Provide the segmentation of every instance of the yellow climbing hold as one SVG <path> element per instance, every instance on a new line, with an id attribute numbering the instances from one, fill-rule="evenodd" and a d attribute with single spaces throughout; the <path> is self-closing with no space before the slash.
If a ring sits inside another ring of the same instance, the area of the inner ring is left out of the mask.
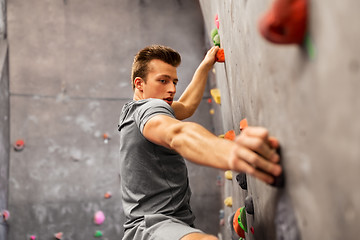
<path id="1" fill-rule="evenodd" d="M 227 197 L 224 201 L 225 206 L 230 207 L 232 207 L 232 201 L 233 203 L 232 198 L 233 197 Z"/>
<path id="2" fill-rule="evenodd" d="M 225 135 L 223 134 L 217 136 L 220 138 L 224 138 Z"/>
<path id="3" fill-rule="evenodd" d="M 210 109 L 209 113 L 212 115 L 216 112 L 215 111 L 214 109 Z"/>
<path id="4" fill-rule="evenodd" d="M 231 170 L 227 170 L 229 171 L 225 171 L 225 178 L 229 180 L 232 180 L 233 177 L 232 172 Z"/>
<path id="5" fill-rule="evenodd" d="M 221 104 L 221 99 L 220 90 L 217 88 L 213 88 L 215 89 L 211 89 L 210 92 L 214 100 L 217 104 Z"/>

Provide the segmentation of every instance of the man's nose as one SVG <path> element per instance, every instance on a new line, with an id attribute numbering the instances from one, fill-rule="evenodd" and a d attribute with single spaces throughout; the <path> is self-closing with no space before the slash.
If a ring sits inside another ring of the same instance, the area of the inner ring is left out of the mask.
<path id="1" fill-rule="evenodd" d="M 168 84 L 170 85 L 168 89 L 168 91 L 172 93 L 176 93 L 176 88 L 175 84 Z"/>

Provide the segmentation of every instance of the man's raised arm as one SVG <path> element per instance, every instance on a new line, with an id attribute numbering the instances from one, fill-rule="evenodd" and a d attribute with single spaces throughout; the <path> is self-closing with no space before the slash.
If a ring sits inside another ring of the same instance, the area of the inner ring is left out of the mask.
<path id="1" fill-rule="evenodd" d="M 200 103 L 201 102 L 206 85 L 208 73 L 212 68 L 215 62 L 215 56 L 219 48 L 215 46 L 210 49 L 207 53 L 203 60 L 195 72 L 191 82 L 187 87 L 184 92 L 181 96 L 178 101 L 173 102 L 172 107 L 174 109 L 175 115 L 177 119 L 182 120 L 192 116 L 195 111 Z"/>

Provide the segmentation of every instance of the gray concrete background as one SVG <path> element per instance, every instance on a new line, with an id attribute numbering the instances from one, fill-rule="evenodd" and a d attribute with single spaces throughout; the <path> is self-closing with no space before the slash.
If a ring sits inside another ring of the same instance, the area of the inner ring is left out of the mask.
<path id="1" fill-rule="evenodd" d="M 11 143 L 20 138 L 25 140 L 26 148 L 21 152 L 10 151 L 10 185 L 9 208 L 12 214 L 8 238 L 14 240 L 27 239 L 33 234 L 40 239 L 52 239 L 55 232 L 64 232 L 64 239 L 92 239 L 96 230 L 102 230 L 104 234 L 103 239 L 120 239 L 122 235 L 124 218 L 120 201 L 118 166 L 118 145 L 117 122 L 122 105 L 133 97 L 130 82 L 130 70 L 133 58 L 137 51 L 147 45 L 155 43 L 168 45 L 179 51 L 183 60 L 178 72 L 179 81 L 178 93 L 182 92 L 207 50 L 204 41 L 203 19 L 199 5 L 196 1 L 141 0 L 137 1 L 97 0 L 90 1 L 70 0 L 44 1 L 39 0 L 31 1 L 9 0 L 7 13 L 10 54 L 11 130 Z M 219 231 L 218 214 L 221 207 L 220 190 L 216 183 L 220 171 L 189 164 L 190 183 L 193 191 L 192 203 L 197 220 L 196 225 L 204 231 L 215 234 Z M 198 110 L 190 120 L 197 121 L 213 132 L 221 133 L 221 124 L 218 118 L 214 124 L 209 111 L 212 106 L 207 103 L 208 90 Z M 92 223 L 93 215 L 98 210 L 104 211 L 106 218 L 104 225 L 97 226 Z M 106 145 L 102 137 L 105 132 L 112 138 Z M 110 199 L 104 199 L 103 194 L 110 190 L 114 196 Z M 213 106 L 218 111 L 220 106 Z"/>
<path id="2" fill-rule="evenodd" d="M 261 37 L 257 29 L 257 23 L 260 17 L 269 7 L 271 1 L 262 0 L 254 1 L 216 1 L 200 0 L 209 39 L 211 29 L 215 27 L 214 15 L 219 13 L 221 45 L 225 50 L 226 61 L 224 66 L 217 66 L 217 81 L 223 97 L 221 108 L 223 119 L 224 131 L 233 129 L 239 134 L 239 121 L 246 117 L 250 125 L 259 125 L 267 127 L 272 135 L 279 139 L 282 147 L 282 158 L 286 179 L 285 189 L 278 190 L 248 176 L 248 191 L 241 190 L 234 180 L 225 187 L 225 195 L 232 195 L 235 203 L 231 209 L 226 209 L 227 216 L 243 205 L 246 196 L 252 196 L 254 200 L 255 216 L 247 215 L 248 227 L 254 226 L 255 234 L 247 233 L 247 239 L 358 239 L 360 234 L 358 223 L 360 219 L 360 192 L 358 187 L 360 166 L 359 158 L 360 128 L 359 124 L 360 116 L 359 80 L 360 74 L 360 31 L 355 23 L 360 21 L 358 13 L 360 5 L 358 1 L 338 1 L 330 0 L 325 3 L 318 0 L 309 1 L 309 33 L 315 49 L 316 56 L 311 59 L 304 47 L 275 45 L 268 42 Z M 223 239 L 230 239 L 228 225 L 223 228 Z"/>

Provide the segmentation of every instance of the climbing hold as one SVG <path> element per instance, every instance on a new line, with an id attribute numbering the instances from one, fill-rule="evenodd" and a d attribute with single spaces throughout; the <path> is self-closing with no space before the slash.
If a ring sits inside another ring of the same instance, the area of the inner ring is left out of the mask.
<path id="1" fill-rule="evenodd" d="M 17 151 L 22 151 L 24 149 L 25 145 L 24 140 L 21 139 L 17 140 L 14 144 L 14 150 Z"/>
<path id="2" fill-rule="evenodd" d="M 214 100 L 217 104 L 221 104 L 221 99 L 220 90 L 217 88 L 212 89 L 210 90 L 210 94 L 211 94 Z"/>
<path id="3" fill-rule="evenodd" d="M 97 230 L 94 235 L 96 237 L 102 237 L 103 235 L 102 231 L 98 230 Z"/>
<path id="4" fill-rule="evenodd" d="M 35 235 L 31 235 L 30 238 L 30 240 L 36 240 L 36 236 Z"/>
<path id="5" fill-rule="evenodd" d="M 230 207 L 232 206 L 233 200 L 232 202 L 232 197 L 227 197 L 224 201 L 225 206 Z"/>
<path id="6" fill-rule="evenodd" d="M 217 176 L 217 180 L 216 185 L 218 186 L 222 186 L 223 184 L 223 182 L 221 176 Z"/>
<path id="7" fill-rule="evenodd" d="M 104 198 L 107 199 L 111 198 L 112 196 L 111 192 L 107 192 L 104 194 Z"/>
<path id="8" fill-rule="evenodd" d="M 211 40 L 212 40 L 215 41 L 213 40 L 216 35 L 218 35 L 218 30 L 219 29 L 215 28 L 211 31 Z"/>
<path id="9" fill-rule="evenodd" d="M 241 120 L 240 123 L 240 130 L 242 130 L 246 128 L 247 126 L 248 128 L 248 123 L 246 118 L 245 118 Z"/>
<path id="10" fill-rule="evenodd" d="M 262 36 L 269 41 L 273 43 L 282 44 L 301 44 L 304 40 L 306 32 L 307 16 L 307 0 L 275 0 L 267 13 L 260 19 L 259 24 L 259 30 Z"/>
<path id="11" fill-rule="evenodd" d="M 240 213 L 238 218 L 238 222 L 241 228 L 246 232 L 247 232 L 247 222 L 245 210 L 244 208 L 246 207 L 242 207 L 241 209 L 240 207 Z"/>
<path id="12" fill-rule="evenodd" d="M 105 220 L 105 216 L 103 212 L 101 211 L 97 211 L 94 216 L 94 223 L 98 225 L 101 225 Z"/>
<path id="13" fill-rule="evenodd" d="M 223 219 L 225 215 L 225 211 L 222 209 L 220 210 L 219 211 L 219 219 Z"/>
<path id="14" fill-rule="evenodd" d="M 253 235 L 254 233 L 254 227 L 251 227 L 250 230 Z"/>
<path id="15" fill-rule="evenodd" d="M 225 62 L 224 48 L 223 50 L 223 48 L 219 48 L 219 50 L 217 52 L 215 58 L 216 56 L 216 61 L 219 62 Z"/>
<path id="16" fill-rule="evenodd" d="M 219 220 L 219 224 L 220 226 L 224 226 L 225 223 L 225 219 L 224 218 Z"/>
<path id="17" fill-rule="evenodd" d="M 107 144 L 110 139 L 109 135 L 106 133 L 103 134 L 104 143 Z"/>
<path id="18" fill-rule="evenodd" d="M 304 42 L 306 50 L 307 50 L 307 53 L 310 58 L 310 59 L 314 59 L 316 54 L 314 45 L 313 44 L 311 40 L 310 34 L 308 34 L 310 33 L 306 34 L 305 38 L 305 42 Z"/>
<path id="19" fill-rule="evenodd" d="M 245 199 L 245 209 L 248 214 L 253 215 L 254 213 L 254 209 L 253 200 L 251 196 L 247 196 Z"/>
<path id="20" fill-rule="evenodd" d="M 240 211 L 241 208 L 239 208 L 235 213 L 232 218 L 232 226 L 234 230 L 237 234 L 240 238 L 241 237 L 245 238 L 245 233 L 244 228 L 243 230 L 239 223 Z"/>
<path id="21" fill-rule="evenodd" d="M 7 210 L 3 210 L 1 214 L 3 218 L 3 219 L 5 222 L 9 220 L 8 219 L 10 218 L 10 212 Z"/>
<path id="22" fill-rule="evenodd" d="M 235 131 L 234 130 L 230 130 L 226 132 L 224 136 L 224 138 L 229 140 L 234 141 L 236 137 Z"/>
<path id="23" fill-rule="evenodd" d="M 212 116 L 215 112 L 215 110 L 214 109 L 210 109 L 209 112 Z"/>
<path id="24" fill-rule="evenodd" d="M 217 35 L 215 35 L 213 39 L 212 39 L 214 43 L 214 45 L 220 47 L 220 37 L 218 33 Z"/>
<path id="25" fill-rule="evenodd" d="M 210 103 L 212 103 L 212 99 L 210 98 L 208 98 L 207 102 Z"/>
<path id="26" fill-rule="evenodd" d="M 232 180 L 233 175 L 232 177 L 232 171 L 230 170 L 226 171 L 225 172 L 225 178 L 229 180 Z"/>
<path id="27" fill-rule="evenodd" d="M 283 188 L 285 185 L 285 178 L 284 171 L 282 171 L 280 175 L 275 177 L 274 178 L 274 182 L 271 184 L 270 185 L 274 187 L 281 188 Z M 277 153 L 280 157 L 280 159 L 282 159 L 281 157 L 282 153 L 281 155 L 281 149 L 279 146 L 277 149 Z"/>
<path id="28" fill-rule="evenodd" d="M 217 13 L 215 16 L 215 24 L 217 28 L 218 30 L 219 28 L 219 18 Z"/>
<path id="29" fill-rule="evenodd" d="M 247 190 L 247 183 L 246 174 L 244 173 L 239 173 L 236 177 L 236 179 L 238 183 L 243 190 Z"/>
<path id="30" fill-rule="evenodd" d="M 63 237 L 63 233 L 61 232 L 57 232 L 59 233 L 54 234 L 54 237 L 59 240 L 61 240 Z"/>
<path id="31" fill-rule="evenodd" d="M 225 135 L 223 134 L 217 136 L 220 138 L 224 138 Z"/>

